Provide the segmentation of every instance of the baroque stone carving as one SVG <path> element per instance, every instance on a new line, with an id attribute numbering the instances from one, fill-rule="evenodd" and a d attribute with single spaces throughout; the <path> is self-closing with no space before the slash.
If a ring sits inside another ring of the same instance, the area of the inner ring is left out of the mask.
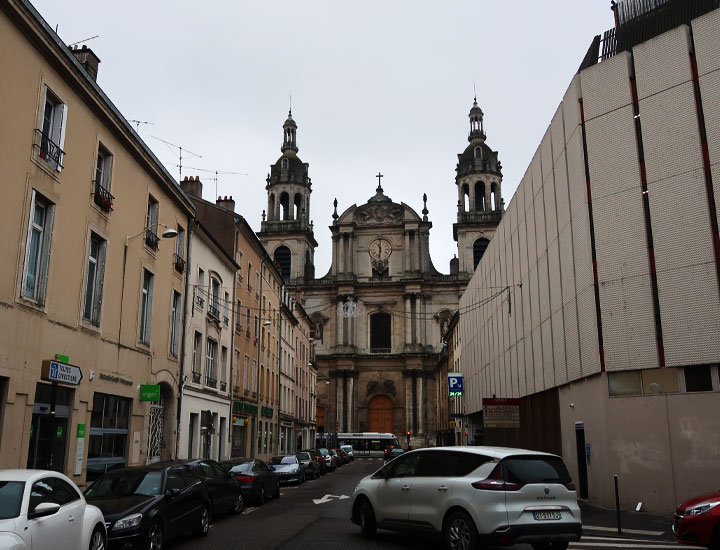
<path id="1" fill-rule="evenodd" d="M 372 380 L 367 383 L 366 390 L 366 395 L 369 397 L 374 394 L 379 393 L 383 393 L 391 395 L 394 397 L 396 396 L 396 390 L 394 382 L 391 380 L 386 380 L 381 383 L 380 381 Z"/>
<path id="2" fill-rule="evenodd" d="M 385 204 L 375 205 L 370 204 L 360 207 L 357 211 L 358 223 L 369 225 L 387 223 L 401 223 L 403 219 L 403 210 L 402 206 L 395 204 Z"/>

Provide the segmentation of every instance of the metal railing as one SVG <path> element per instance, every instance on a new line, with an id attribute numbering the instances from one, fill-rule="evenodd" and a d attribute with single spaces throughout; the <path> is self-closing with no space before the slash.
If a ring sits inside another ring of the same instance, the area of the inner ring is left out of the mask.
<path id="1" fill-rule="evenodd" d="M 219 321 L 220 319 L 220 312 L 218 308 L 212 303 L 210 303 L 208 309 L 208 315 L 213 318 Z"/>
<path id="2" fill-rule="evenodd" d="M 112 205 L 113 207 L 114 196 L 104 187 L 98 181 L 94 181 L 94 197 L 93 197 L 95 204 L 99 206 L 103 211 L 108 212 L 113 210 Z"/>
<path id="3" fill-rule="evenodd" d="M 392 352 L 392 348 L 391 348 L 370 347 L 370 353 L 373 354 L 389 354 Z"/>
<path id="4" fill-rule="evenodd" d="M 155 232 L 150 229 L 146 229 L 145 242 L 148 247 L 156 251 L 159 249 L 159 236 Z"/>
<path id="5" fill-rule="evenodd" d="M 227 326 L 229 325 L 229 318 L 227 316 L 223 316 L 223 324 Z"/>
<path id="6" fill-rule="evenodd" d="M 201 374 L 202 373 L 193 371 L 192 374 L 192 379 L 193 383 L 200 383 L 201 381 Z"/>
<path id="7" fill-rule="evenodd" d="M 485 211 L 458 212 L 457 217 L 457 223 L 474 223 L 478 222 L 491 223 L 499 223 L 501 220 L 504 212 L 501 210 L 489 210 Z"/>
<path id="8" fill-rule="evenodd" d="M 185 260 L 179 254 L 175 253 L 174 254 L 174 269 L 180 273 L 183 273 L 185 268 Z"/>
<path id="9" fill-rule="evenodd" d="M 223 381 L 221 381 L 220 384 L 220 391 L 226 391 L 227 387 L 227 383 Z"/>
<path id="10" fill-rule="evenodd" d="M 197 297 L 196 295 L 196 304 L 200 309 L 204 308 L 204 298 L 198 295 Z"/>
<path id="11" fill-rule="evenodd" d="M 39 129 L 35 129 L 35 141 L 34 145 L 38 150 L 38 156 L 49 164 L 55 168 L 62 168 L 62 160 L 65 153 L 58 144 L 51 140 L 49 136 L 45 134 Z"/>
<path id="12" fill-rule="evenodd" d="M 205 381 L 205 385 L 212 388 L 216 388 L 217 386 L 217 379 L 212 378 L 208 376 L 206 376 Z"/>
<path id="13" fill-rule="evenodd" d="M 235 327 L 235 332 L 239 334 L 242 333 L 242 324 L 238 322 L 236 322 Z"/>

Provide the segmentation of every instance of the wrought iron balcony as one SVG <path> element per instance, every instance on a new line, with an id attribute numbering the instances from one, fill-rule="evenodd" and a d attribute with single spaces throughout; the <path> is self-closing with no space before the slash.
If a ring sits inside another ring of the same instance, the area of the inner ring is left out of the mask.
<path id="1" fill-rule="evenodd" d="M 155 232 L 148 228 L 147 230 L 146 228 L 145 242 L 148 247 L 156 251 L 159 249 L 159 236 Z"/>
<path id="2" fill-rule="evenodd" d="M 192 379 L 193 383 L 200 383 L 201 381 L 201 374 L 202 373 L 193 371 L 192 374 Z"/>
<path id="3" fill-rule="evenodd" d="M 180 273 L 183 273 L 185 268 L 185 261 L 181 256 L 176 253 L 174 255 L 174 269 Z"/>
<path id="4" fill-rule="evenodd" d="M 217 380 L 208 376 L 206 376 L 205 381 L 205 385 L 212 388 L 216 388 L 217 386 Z"/>
<path id="5" fill-rule="evenodd" d="M 200 309 L 204 308 L 204 298 L 198 295 L 197 297 L 196 295 L 196 304 Z"/>
<path id="6" fill-rule="evenodd" d="M 218 308 L 212 303 L 210 303 L 209 306 L 208 311 L 208 315 L 218 321 L 220 320 L 220 312 Z"/>
<path id="7" fill-rule="evenodd" d="M 229 324 L 229 318 L 227 316 L 223 316 L 223 324 L 226 326 L 230 325 Z"/>
<path id="8" fill-rule="evenodd" d="M 114 196 L 104 187 L 97 181 L 94 181 L 94 201 L 103 211 L 108 212 L 113 210 L 112 205 L 113 207 Z"/>
<path id="9" fill-rule="evenodd" d="M 370 347 L 370 353 L 373 354 L 389 354 L 392 352 L 392 348 L 391 348 Z"/>
<path id="10" fill-rule="evenodd" d="M 38 156 L 54 168 L 57 169 L 62 168 L 62 160 L 65 153 L 60 147 L 60 146 L 51 140 L 50 137 L 45 134 L 39 129 L 35 129 L 35 140 L 34 147 L 38 149 Z"/>
<path id="11" fill-rule="evenodd" d="M 235 332 L 239 334 L 242 333 L 242 327 L 241 323 L 237 322 L 236 321 L 235 328 Z"/>
<path id="12" fill-rule="evenodd" d="M 227 383 L 223 381 L 221 381 L 220 384 L 220 391 L 226 391 L 227 387 Z"/>

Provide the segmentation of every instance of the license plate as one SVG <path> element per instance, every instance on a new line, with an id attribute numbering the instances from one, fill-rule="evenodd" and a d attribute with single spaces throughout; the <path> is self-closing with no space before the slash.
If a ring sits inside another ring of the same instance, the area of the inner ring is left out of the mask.
<path id="1" fill-rule="evenodd" d="M 562 519 L 561 512 L 533 512 L 534 519 L 539 521 L 552 520 L 558 520 Z"/>

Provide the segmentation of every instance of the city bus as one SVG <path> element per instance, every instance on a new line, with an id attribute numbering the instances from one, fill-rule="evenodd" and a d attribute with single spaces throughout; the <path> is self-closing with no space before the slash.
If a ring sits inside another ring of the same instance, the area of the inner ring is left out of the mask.
<path id="1" fill-rule="evenodd" d="M 353 449 L 353 453 L 355 457 L 366 457 L 383 458 L 385 447 L 400 447 L 400 443 L 395 435 L 391 433 L 367 432 L 360 433 L 325 433 L 317 435 L 317 446 L 333 448 L 343 445 L 351 445 Z"/>

